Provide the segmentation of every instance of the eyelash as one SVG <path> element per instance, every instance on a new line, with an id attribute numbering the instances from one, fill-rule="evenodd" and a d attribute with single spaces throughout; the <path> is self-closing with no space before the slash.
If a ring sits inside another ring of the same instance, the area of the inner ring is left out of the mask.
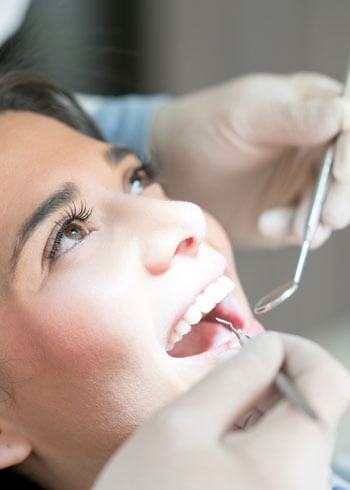
<path id="1" fill-rule="evenodd" d="M 86 202 L 81 202 L 78 211 L 74 202 L 72 202 L 70 207 L 62 217 L 62 219 L 57 223 L 58 229 L 52 238 L 47 258 L 51 261 L 54 261 L 57 257 L 57 255 L 60 250 L 65 228 L 76 221 L 83 223 L 88 222 L 93 210 L 92 208 L 87 208 Z M 148 185 L 156 181 L 160 174 L 160 168 L 159 164 L 152 160 L 144 162 L 133 170 L 128 182 L 132 185 L 137 180 L 137 177 L 140 172 L 144 172 L 146 176 L 150 181 Z"/>
<path id="2" fill-rule="evenodd" d="M 75 221 L 79 221 L 85 223 L 90 217 L 92 212 L 92 208 L 88 209 L 85 202 L 80 202 L 80 208 L 78 211 L 74 202 L 72 202 L 71 207 L 67 210 L 65 214 L 60 221 L 56 223 L 58 227 L 57 231 L 52 238 L 52 244 L 49 251 L 48 258 L 49 260 L 54 261 L 60 249 L 65 228 Z"/>

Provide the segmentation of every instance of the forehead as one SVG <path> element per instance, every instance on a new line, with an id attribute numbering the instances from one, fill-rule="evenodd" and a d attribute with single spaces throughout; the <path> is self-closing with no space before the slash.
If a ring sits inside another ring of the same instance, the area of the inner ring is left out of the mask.
<path id="1" fill-rule="evenodd" d="M 0 187 L 0 204 L 10 205 L 25 197 L 26 201 L 25 205 L 28 207 L 32 198 L 36 201 L 51 192 L 50 186 L 56 186 L 61 178 L 65 181 L 70 177 L 74 179 L 74 174 L 82 170 L 86 173 L 91 170 L 92 164 L 97 157 L 101 157 L 107 144 L 86 136 L 58 121 L 44 116 L 28 112 L 8 112 L 0 116 L 0 170 L 1 174 Z M 7 192 L 10 188 L 12 192 Z"/>
<path id="2" fill-rule="evenodd" d="M 38 170 L 43 162 L 49 159 L 52 164 L 58 163 L 63 164 L 66 158 L 74 152 L 75 159 L 82 155 L 86 155 L 86 151 L 88 151 L 99 146 L 104 146 L 105 144 L 86 136 L 56 120 L 42 115 L 28 112 L 18 112 L 10 111 L 0 115 L 0 163 L 2 171 L 20 167 L 23 173 L 27 168 L 32 172 Z"/>

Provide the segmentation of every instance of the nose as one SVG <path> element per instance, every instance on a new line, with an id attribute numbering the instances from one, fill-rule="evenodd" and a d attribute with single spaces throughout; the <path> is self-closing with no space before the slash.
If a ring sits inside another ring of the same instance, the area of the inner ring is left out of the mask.
<path id="1" fill-rule="evenodd" d="M 175 257 L 183 256 L 196 257 L 200 245 L 203 241 L 206 233 L 206 220 L 200 207 L 192 203 L 177 201 L 171 201 L 147 199 L 147 209 L 144 207 L 142 233 L 140 239 L 141 256 L 145 268 L 153 275 L 157 275 L 163 273 L 172 266 Z"/>

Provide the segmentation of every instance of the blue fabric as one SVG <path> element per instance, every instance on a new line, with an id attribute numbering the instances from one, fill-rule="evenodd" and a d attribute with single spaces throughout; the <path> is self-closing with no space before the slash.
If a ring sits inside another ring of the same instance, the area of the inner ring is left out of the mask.
<path id="1" fill-rule="evenodd" d="M 338 489 L 346 490 L 350 490 L 350 452 L 349 450 L 338 455 L 335 459 L 333 463 L 333 469 L 335 473 L 334 480 L 332 483 L 334 486 L 332 490 Z"/>
<path id="2" fill-rule="evenodd" d="M 344 479 L 349 481 L 350 483 L 350 450 L 346 450 L 348 451 L 344 451 L 338 455 L 335 459 L 333 463 L 333 467 L 336 473 L 340 474 Z"/>
<path id="3" fill-rule="evenodd" d="M 337 474 L 333 473 L 330 482 L 330 489 L 333 490 L 350 490 L 350 483 L 347 482 Z"/>
<path id="4" fill-rule="evenodd" d="M 153 118 L 158 108 L 171 98 L 166 95 L 156 95 L 148 96 L 130 95 L 117 97 L 115 96 L 102 96 L 94 95 L 76 94 L 76 97 L 81 106 L 94 121 L 107 141 L 121 145 L 132 149 L 137 155 L 142 160 L 149 158 L 150 154 L 149 139 L 149 134 Z"/>
<path id="5" fill-rule="evenodd" d="M 333 490 L 350 490 L 350 484 L 337 475 L 333 473 L 330 484 L 330 489 Z"/>

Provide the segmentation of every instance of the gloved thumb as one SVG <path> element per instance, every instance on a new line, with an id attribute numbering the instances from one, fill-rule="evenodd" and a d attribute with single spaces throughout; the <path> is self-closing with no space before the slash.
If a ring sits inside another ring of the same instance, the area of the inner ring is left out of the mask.
<path id="1" fill-rule="evenodd" d="M 263 237 L 269 239 L 272 244 L 281 245 L 302 243 L 304 237 L 306 221 L 310 204 L 311 196 L 307 196 L 297 208 L 293 207 L 285 207 L 270 209 L 261 214 L 258 220 L 258 227 L 259 231 Z M 320 223 L 317 228 L 312 241 L 311 248 L 318 248 L 328 239 L 331 234 L 331 228 Z"/>
<path id="2" fill-rule="evenodd" d="M 291 207 L 281 207 L 279 208 L 269 209 L 260 215 L 258 222 L 258 229 L 262 236 L 270 239 L 275 240 L 279 243 L 284 243 L 291 240 L 292 236 L 292 228 L 295 209 Z"/>

